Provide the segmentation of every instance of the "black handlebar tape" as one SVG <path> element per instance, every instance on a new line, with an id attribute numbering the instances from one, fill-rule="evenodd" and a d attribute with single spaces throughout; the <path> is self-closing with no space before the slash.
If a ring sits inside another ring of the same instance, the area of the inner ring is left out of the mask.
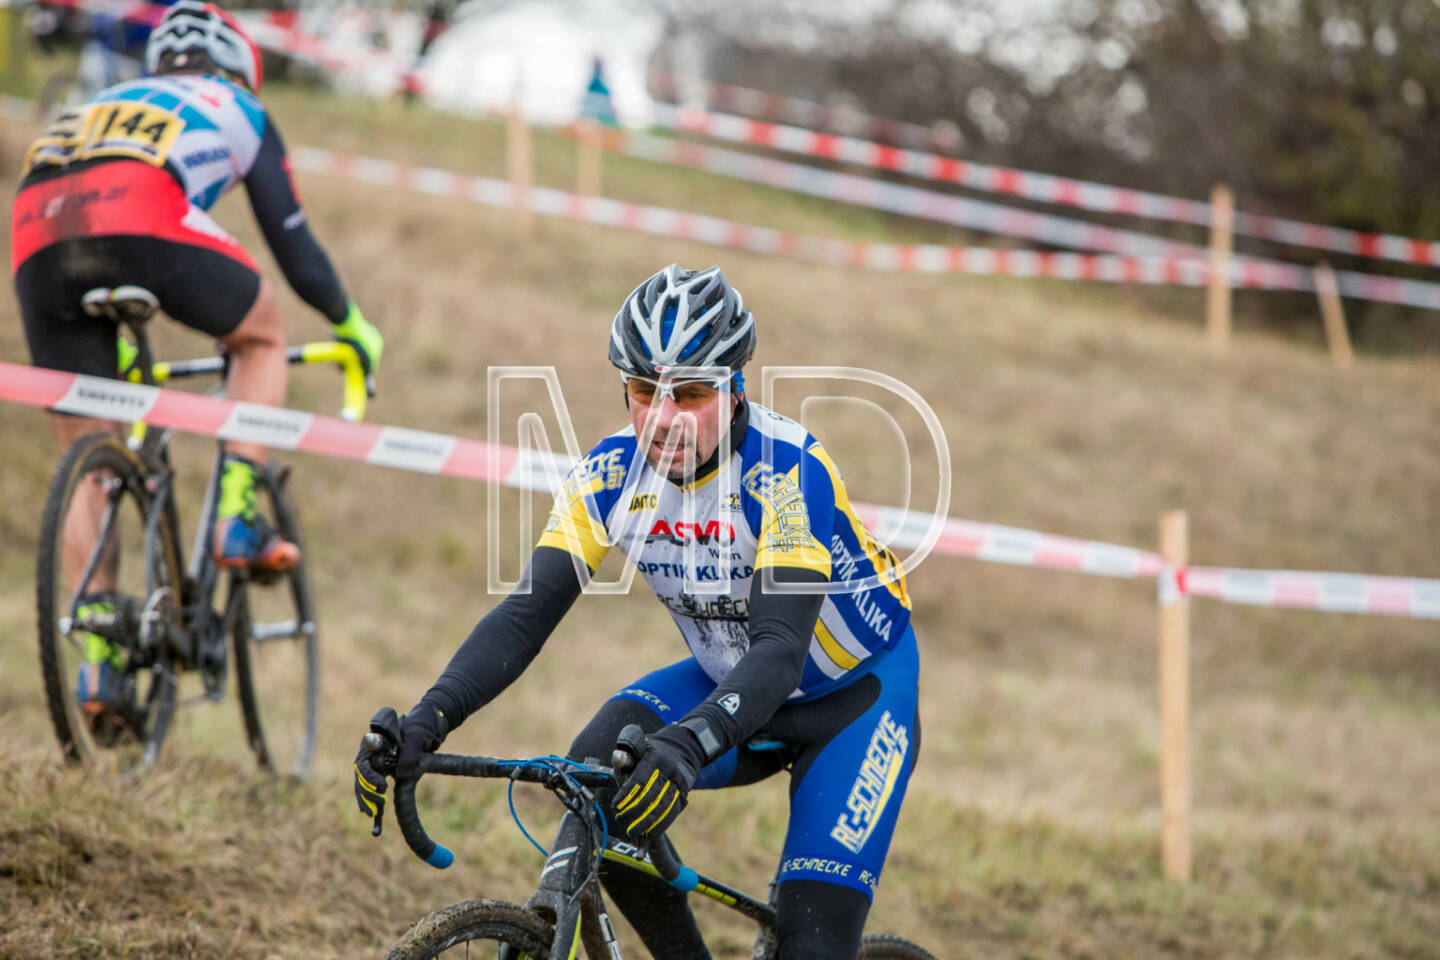
<path id="1" fill-rule="evenodd" d="M 406 843 L 417 856 L 432 866 L 441 869 L 448 868 L 454 861 L 453 853 L 447 848 L 434 842 L 427 834 L 419 818 L 414 795 L 417 781 L 396 782 L 394 797 L 396 819 Z"/>
<path id="2" fill-rule="evenodd" d="M 563 778 L 549 763 L 515 763 L 494 758 L 448 754 L 426 754 L 419 759 L 420 775 L 430 773 L 459 776 L 512 779 L 551 786 L 557 778 L 571 780 L 588 787 L 612 785 L 616 780 L 612 771 L 604 767 L 567 770 Z M 394 795 L 395 817 L 406 843 L 417 856 L 434 867 L 445 869 L 453 863 L 453 852 L 429 838 L 420 820 L 414 795 L 417 779 L 396 783 Z"/>
<path id="3" fill-rule="evenodd" d="M 652 863 L 656 868 L 661 878 L 672 885 L 681 874 L 683 866 L 672 844 L 666 838 L 662 837 L 650 845 L 649 853 Z"/>

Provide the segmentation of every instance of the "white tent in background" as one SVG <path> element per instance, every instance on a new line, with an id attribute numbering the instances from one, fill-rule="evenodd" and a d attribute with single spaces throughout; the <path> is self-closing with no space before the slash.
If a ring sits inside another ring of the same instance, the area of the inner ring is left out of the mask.
<path id="1" fill-rule="evenodd" d="M 535 0 L 498 6 L 473 0 L 457 9 L 454 23 L 430 48 L 418 70 L 425 97 L 440 107 L 498 112 L 508 110 L 517 99 L 524 115 L 536 124 L 563 124 L 575 120 L 591 75 L 593 58 L 601 57 L 619 121 L 626 126 L 647 127 L 653 119 L 653 103 L 647 92 L 646 73 L 651 54 L 663 33 L 660 16 L 606 0 Z"/>

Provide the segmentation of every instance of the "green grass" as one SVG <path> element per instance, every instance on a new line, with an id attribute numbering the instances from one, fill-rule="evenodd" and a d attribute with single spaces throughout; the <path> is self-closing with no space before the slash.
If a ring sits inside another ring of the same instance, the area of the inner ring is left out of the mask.
<path id="1" fill-rule="evenodd" d="M 951 442 L 955 515 L 1138 546 L 1153 546 L 1160 511 L 1188 508 L 1196 563 L 1440 576 L 1440 383 L 1435 360 L 1368 360 L 1341 377 L 1317 349 L 1241 330 L 1228 356 L 1208 356 L 1199 329 L 1202 295 L 997 279 L 890 276 L 812 266 L 622 232 L 540 221 L 531 238 L 516 237 L 504 212 L 302 174 L 309 215 L 359 301 L 390 338 L 372 420 L 484 438 L 488 364 L 554 364 L 583 445 L 624 423 L 618 391 L 602 353 L 610 315 L 633 284 L 666 262 L 722 263 L 757 313 L 762 341 L 756 363 L 857 363 L 906 380 L 935 408 Z M 870 926 L 913 936 L 944 958 L 1440 957 L 1440 652 L 1433 623 L 1194 603 L 1195 882 L 1182 888 L 1160 878 L 1154 586 L 932 557 L 910 578 L 924 660 L 922 754 Z M 346 770 L 373 707 L 413 703 L 485 609 L 486 536 L 501 537 L 505 575 L 519 573 L 518 495 L 500 492 L 504 528 L 489 530 L 483 487 L 301 455 L 292 456 L 321 608 L 324 712 L 315 775 L 298 787 L 253 774 L 233 698 L 182 718 L 162 768 L 138 785 L 62 768 L 44 712 L 33 645 L 32 559 L 38 506 L 57 455 L 39 411 L 1 405 L 0 720 L 9 801 L 0 813 L 0 956 L 311 957 L 371 954 L 426 911 L 465 896 L 526 897 L 538 859 L 511 825 L 497 784 L 422 785 L 422 813 L 459 859 L 447 875 L 415 862 L 392 832 L 375 842 L 354 809 Z M 582 599 L 524 679 L 451 737 L 455 751 L 526 754 L 561 750 L 609 692 L 683 652 L 667 615 L 639 590 L 636 597 Z M 277 88 L 269 98 L 290 141 L 497 176 L 504 168 L 500 125 Z M 606 157 L 607 194 L 822 234 L 863 237 L 923 236 L 926 228 L 723 180 Z M 678 837 L 694 866 L 761 892 L 784 832 L 785 783 L 701 797 L 681 821 Z M 858 498 L 889 503 L 901 494 L 884 463 L 896 440 L 874 422 L 829 411 L 814 421 Z M 748 956 L 746 928 L 703 905 L 699 916 L 720 957 Z M 319 370 L 292 381 L 293 405 L 334 412 L 340 384 Z M 538 139 L 538 182 L 565 185 L 574 145 Z M 176 442 L 189 506 L 209 461 L 206 441 Z M 541 390 L 522 387 L 503 398 L 503 422 L 530 407 L 560 436 Z M 0 360 L 25 359 L 13 301 L 0 301 Z M 217 217 L 254 250 L 262 247 L 243 200 L 227 200 Z M 543 841 L 557 820 L 544 795 L 526 794 L 520 812 Z M 293 340 L 323 336 L 325 327 L 289 298 Z M 199 338 L 161 328 L 166 356 L 206 352 Z M 7 124 L 0 174 L 14 179 L 20 125 Z M 913 450 L 927 442 L 918 417 L 898 416 Z M 799 393 L 785 392 L 781 410 L 798 414 Z"/>

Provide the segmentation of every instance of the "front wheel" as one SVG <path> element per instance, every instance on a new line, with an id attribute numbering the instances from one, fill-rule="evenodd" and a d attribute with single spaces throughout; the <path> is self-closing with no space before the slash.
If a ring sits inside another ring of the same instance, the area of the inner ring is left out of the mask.
<path id="1" fill-rule="evenodd" d="M 880 934 L 873 934 L 864 936 L 859 957 L 863 960 L 937 960 L 929 952 L 912 943 L 895 936 Z"/>
<path id="2" fill-rule="evenodd" d="M 553 927 L 534 912 L 506 902 L 474 898 L 437 911 L 425 917 L 386 954 L 387 960 L 425 960 L 446 955 L 458 958 L 471 956 L 470 943 L 487 942 L 501 945 L 498 955 L 502 957 L 524 957 L 530 960 L 549 960 L 554 936 Z M 495 956 L 493 951 L 475 956 Z"/>
<path id="3" fill-rule="evenodd" d="M 308 559 L 294 506 L 285 489 L 284 477 L 267 470 L 257 480 L 257 494 L 264 494 L 259 508 L 273 518 L 279 535 L 301 547 L 300 561 L 284 573 L 248 574 L 247 581 L 232 580 L 230 608 L 239 698 L 249 743 L 261 768 L 295 776 L 303 775 L 309 766 L 316 736 L 318 689 L 318 652 L 316 618 L 307 571 Z"/>

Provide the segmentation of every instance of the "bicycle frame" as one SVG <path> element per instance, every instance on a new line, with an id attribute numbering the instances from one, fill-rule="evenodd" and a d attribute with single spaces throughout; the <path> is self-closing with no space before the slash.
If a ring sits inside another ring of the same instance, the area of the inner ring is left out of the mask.
<path id="1" fill-rule="evenodd" d="M 182 667 L 193 670 L 206 652 L 223 663 L 225 650 L 197 650 L 197 627 L 203 640 L 217 637 L 220 645 L 229 632 L 226 618 L 215 614 L 214 597 L 220 578 L 220 569 L 213 556 L 212 546 L 223 464 L 224 440 L 217 444 L 187 564 L 181 544 L 175 544 L 180 564 L 186 571 L 179 601 L 182 613 L 178 635 L 168 638 Z M 155 503 L 146 526 L 146 545 L 156 542 L 157 527 L 162 517 L 178 534 L 180 527 L 174 492 L 174 471 L 169 462 L 168 443 L 174 429 L 150 430 L 142 422 L 133 424 L 128 444 L 147 470 L 146 486 Z M 118 322 L 131 330 L 137 350 L 136 364 L 125 376 L 129 382 L 157 386 L 168 381 L 204 375 L 219 375 L 223 384 L 231 361 L 227 354 L 176 362 L 155 362 L 146 329 L 149 317 L 138 319 L 127 317 Z M 313 342 L 287 348 L 286 357 L 289 364 L 338 364 L 344 373 L 343 417 L 349 421 L 363 418 L 368 390 L 366 378 L 353 346 L 337 342 Z M 267 481 L 275 490 L 282 490 L 288 478 L 288 467 L 272 473 L 267 465 Z M 102 537 L 88 563 L 81 585 L 87 582 L 98 562 Z M 76 590 L 75 604 L 84 590 Z"/>
<path id="2" fill-rule="evenodd" d="M 524 906 L 553 916 L 556 949 L 569 944 L 568 958 L 576 958 L 583 929 L 597 931 L 613 960 L 623 958 L 597 884 L 591 882 L 590 857 L 578 857 L 579 849 L 593 850 L 596 842 L 592 829 L 572 812 L 566 812 L 540 876 L 538 888 Z M 765 960 L 774 956 L 776 913 L 775 904 L 762 902 L 734 888 L 683 867 L 681 878 L 668 880 L 646 852 L 635 845 L 611 839 L 601 854 L 603 859 L 666 881 L 676 888 L 704 896 L 756 922 L 760 929 L 751 958 Z M 776 889 L 772 878 L 771 898 Z"/>

